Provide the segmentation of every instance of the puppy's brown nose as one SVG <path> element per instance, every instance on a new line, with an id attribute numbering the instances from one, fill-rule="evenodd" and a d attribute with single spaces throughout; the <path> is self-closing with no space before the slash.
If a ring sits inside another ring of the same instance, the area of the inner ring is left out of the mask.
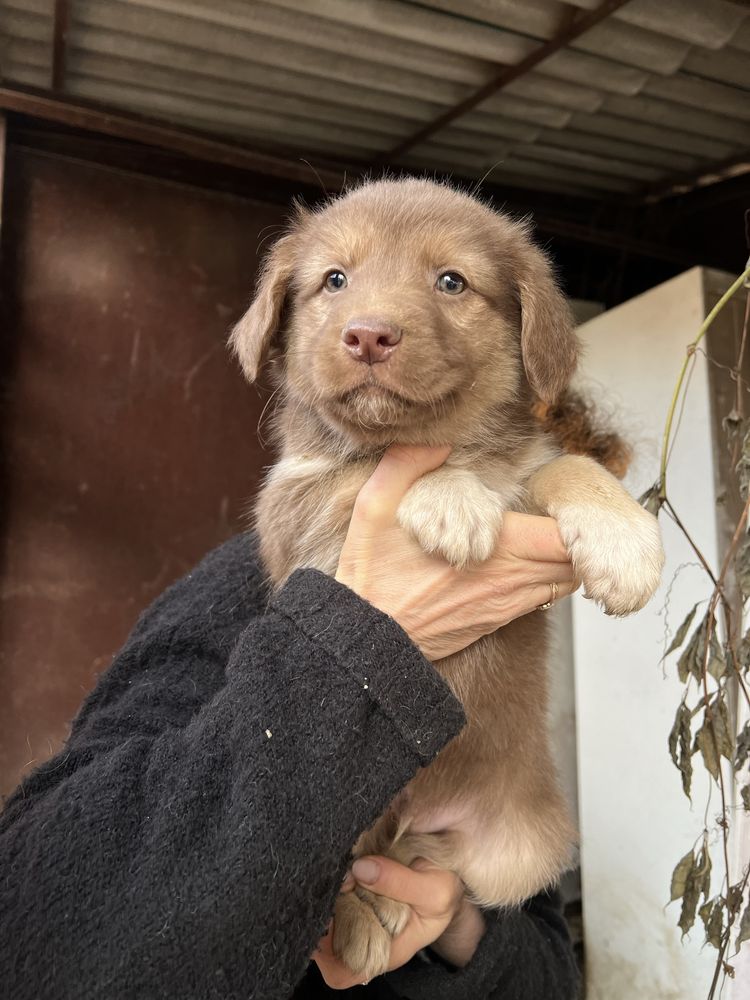
<path id="1" fill-rule="evenodd" d="M 348 322 L 342 331 L 341 338 L 346 348 L 355 359 L 371 365 L 377 363 L 386 361 L 394 351 L 401 339 L 402 333 L 400 329 L 393 324 L 377 320 L 353 319 Z"/>

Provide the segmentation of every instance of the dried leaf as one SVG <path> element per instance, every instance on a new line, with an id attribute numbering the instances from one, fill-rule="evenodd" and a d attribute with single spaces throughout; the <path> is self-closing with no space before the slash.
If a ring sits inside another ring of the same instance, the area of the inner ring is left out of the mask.
<path id="1" fill-rule="evenodd" d="M 700 684 L 703 679 L 704 668 L 717 680 L 725 673 L 727 668 L 724 654 L 716 634 L 716 623 L 712 614 L 707 613 L 693 634 L 687 646 L 678 660 L 678 674 L 682 683 L 686 682 L 689 676 L 693 676 Z M 708 640 L 708 651 L 705 647 Z"/>
<path id="2" fill-rule="evenodd" d="M 714 779 L 718 782 L 719 776 L 719 757 L 713 733 L 709 723 L 705 717 L 703 724 L 696 734 L 694 747 L 694 751 L 698 749 L 701 753 L 705 766 Z"/>
<path id="3" fill-rule="evenodd" d="M 727 665 L 723 651 L 714 630 L 711 635 L 708 661 L 706 665 L 706 669 L 717 681 L 726 673 Z"/>
<path id="4" fill-rule="evenodd" d="M 700 682 L 702 678 L 703 666 L 705 658 L 706 624 L 705 617 L 691 637 L 690 641 L 678 660 L 678 674 L 681 682 L 685 683 L 690 675 Z"/>
<path id="5" fill-rule="evenodd" d="M 750 720 L 744 726 L 737 738 L 735 760 L 735 770 L 738 771 L 742 768 L 750 755 Z"/>
<path id="6" fill-rule="evenodd" d="M 750 812 L 750 784 L 744 786 L 741 790 L 740 794 L 742 799 L 743 805 L 744 810 Z"/>
<path id="7" fill-rule="evenodd" d="M 726 895 L 726 902 L 730 914 L 734 915 L 741 905 L 743 894 L 743 887 L 741 883 L 738 883 L 730 887 Z"/>
<path id="8" fill-rule="evenodd" d="M 670 902 L 682 898 L 685 890 L 688 878 L 693 869 L 694 863 L 694 855 L 692 849 L 678 863 L 673 872 L 671 882 L 671 895 Z"/>
<path id="9" fill-rule="evenodd" d="M 644 492 L 638 501 L 640 505 L 644 507 L 647 511 L 657 517 L 664 501 L 660 494 L 660 484 L 656 483 L 645 492 Z"/>
<path id="10" fill-rule="evenodd" d="M 710 856 L 704 845 L 699 855 L 694 871 L 694 876 L 698 889 L 704 895 L 704 900 L 708 899 L 710 892 L 710 878 L 712 865 Z"/>
<path id="11" fill-rule="evenodd" d="M 719 753 L 731 762 L 734 756 L 734 742 L 729 721 L 727 705 L 720 693 L 711 704 L 711 719 L 716 743 Z"/>
<path id="12" fill-rule="evenodd" d="M 695 921 L 697 905 L 699 900 L 700 892 L 700 887 L 699 883 L 700 877 L 695 875 L 695 869 L 688 874 L 682 900 L 682 907 L 680 917 L 678 924 L 682 932 L 683 936 L 691 929 Z"/>
<path id="13" fill-rule="evenodd" d="M 750 904 L 748 904 L 743 913 L 740 923 L 739 933 L 737 937 L 736 946 L 739 948 L 742 942 L 750 939 Z"/>
<path id="14" fill-rule="evenodd" d="M 681 773 L 683 790 L 686 796 L 690 797 L 692 773 L 691 746 L 691 713 L 685 704 L 681 703 L 676 714 L 674 724 L 670 733 L 668 743 L 671 757 L 675 765 Z"/>
<path id="15" fill-rule="evenodd" d="M 721 939 L 723 928 L 723 918 L 724 904 L 723 898 L 719 897 L 705 903 L 698 912 L 704 926 L 707 942 L 713 945 L 718 950 L 721 946 Z"/>
<path id="16" fill-rule="evenodd" d="M 742 594 L 743 600 L 746 600 L 750 594 L 750 536 L 746 533 L 735 559 L 735 569 L 739 586 Z"/>
<path id="17" fill-rule="evenodd" d="M 664 655 L 668 656 L 682 645 L 686 637 L 687 633 L 694 618 L 698 606 L 696 603 L 678 629 L 672 642 Z"/>
<path id="18" fill-rule="evenodd" d="M 704 713 L 703 723 L 696 734 L 693 748 L 693 752 L 700 751 L 707 770 L 718 783 L 720 766 L 720 756 L 724 756 L 731 762 L 734 756 L 734 745 L 729 726 L 727 706 L 720 694 L 707 708 Z"/>
<path id="19" fill-rule="evenodd" d="M 711 861 L 705 843 L 696 859 L 692 851 L 680 860 L 673 873 L 671 887 L 671 900 L 682 897 L 682 906 L 678 925 L 681 929 L 684 936 L 694 924 L 700 895 L 704 895 L 706 901 L 710 890 Z"/>
<path id="20" fill-rule="evenodd" d="M 720 900 L 715 903 L 706 926 L 706 941 L 718 950 L 721 946 L 721 941 L 723 930 L 723 907 Z"/>
<path id="21" fill-rule="evenodd" d="M 740 491 L 743 501 L 747 501 L 748 491 L 748 487 L 750 484 L 750 423 L 745 421 L 741 433 L 743 433 L 743 442 L 741 455 L 735 470 L 738 476 Z"/>
<path id="22" fill-rule="evenodd" d="M 746 674 L 750 666 L 750 628 L 745 634 L 740 644 L 738 651 L 738 656 L 739 666 Z"/>

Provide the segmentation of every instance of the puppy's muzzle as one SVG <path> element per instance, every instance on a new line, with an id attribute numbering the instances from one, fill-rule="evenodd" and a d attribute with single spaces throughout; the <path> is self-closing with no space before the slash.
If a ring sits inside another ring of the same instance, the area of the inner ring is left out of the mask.
<path id="1" fill-rule="evenodd" d="M 402 330 L 393 324 L 375 319 L 365 319 L 357 318 L 349 321 L 342 330 L 341 339 L 344 346 L 354 359 L 371 365 L 387 361 L 391 355 L 396 349 L 402 337 Z"/>

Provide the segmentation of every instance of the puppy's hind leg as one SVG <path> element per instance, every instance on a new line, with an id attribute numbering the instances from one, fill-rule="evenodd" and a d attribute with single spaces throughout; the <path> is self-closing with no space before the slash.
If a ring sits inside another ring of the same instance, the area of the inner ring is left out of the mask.
<path id="1" fill-rule="evenodd" d="M 333 939 L 333 951 L 354 973 L 362 975 L 364 980 L 368 980 L 388 970 L 391 939 L 403 930 L 410 916 L 410 909 L 406 904 L 372 892 L 357 884 L 353 890 L 338 897 L 334 914 Z M 390 856 L 396 824 L 393 815 L 386 815 L 360 837 L 352 852 L 354 859 L 370 854 Z"/>
<path id="2" fill-rule="evenodd" d="M 358 884 L 355 889 L 338 897 L 334 915 L 333 952 L 354 972 L 368 980 L 388 970 L 391 940 L 403 930 L 411 916 L 409 904 L 374 893 Z M 417 858 L 423 858 L 443 868 L 453 869 L 454 844 L 450 834 L 397 834 L 395 838 L 386 834 L 387 824 L 382 821 L 360 838 L 353 853 L 355 858 L 368 854 L 380 854 L 408 866 Z"/>

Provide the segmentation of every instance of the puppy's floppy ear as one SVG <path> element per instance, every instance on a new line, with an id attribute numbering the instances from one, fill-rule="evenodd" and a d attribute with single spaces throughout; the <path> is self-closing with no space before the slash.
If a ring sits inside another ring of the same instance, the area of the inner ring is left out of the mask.
<path id="1" fill-rule="evenodd" d="M 551 266 L 544 253 L 527 241 L 518 257 L 516 281 L 521 311 L 521 348 L 524 365 L 530 386 L 543 401 L 550 403 L 555 401 L 568 384 L 577 366 L 579 344 L 571 311 L 555 280 Z"/>
<path id="2" fill-rule="evenodd" d="M 254 381 L 271 348 L 274 337 L 280 330 L 283 308 L 294 270 L 296 242 L 295 234 L 291 233 L 278 240 L 268 255 L 262 267 L 251 306 L 230 333 L 229 344 L 237 356 L 248 381 Z"/>

